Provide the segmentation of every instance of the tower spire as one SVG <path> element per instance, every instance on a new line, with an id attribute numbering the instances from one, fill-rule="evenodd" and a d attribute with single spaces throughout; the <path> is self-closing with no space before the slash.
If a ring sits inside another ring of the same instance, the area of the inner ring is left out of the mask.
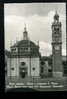
<path id="1" fill-rule="evenodd" d="M 59 21 L 59 16 L 57 12 L 57 9 L 55 12 L 54 19 L 55 21 Z"/>

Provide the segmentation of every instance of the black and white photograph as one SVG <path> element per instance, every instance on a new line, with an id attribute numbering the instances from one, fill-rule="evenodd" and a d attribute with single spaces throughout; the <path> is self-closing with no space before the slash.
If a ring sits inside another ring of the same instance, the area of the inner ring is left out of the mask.
<path id="1" fill-rule="evenodd" d="M 66 47 L 67 45 L 66 40 L 66 4 L 65 2 L 61 3 L 62 2 L 56 3 L 57 2 L 53 3 L 4 3 L 4 30 L 5 54 L 5 90 L 6 92 L 13 91 L 11 92 L 18 91 L 24 92 L 24 89 L 27 93 L 28 89 L 30 91 L 67 91 L 67 66 Z"/>

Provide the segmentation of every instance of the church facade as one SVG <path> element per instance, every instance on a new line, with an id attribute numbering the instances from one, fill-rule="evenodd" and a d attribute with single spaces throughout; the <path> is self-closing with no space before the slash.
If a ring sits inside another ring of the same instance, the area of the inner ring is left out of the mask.
<path id="1" fill-rule="evenodd" d="M 23 40 L 19 41 L 18 41 L 12 46 L 11 46 L 10 50 L 11 48 L 10 54 L 8 58 L 7 65 L 7 76 L 10 77 L 18 77 L 22 78 L 27 77 L 34 77 L 32 76 L 39 77 L 40 75 L 40 59 L 39 46 L 37 45 L 33 42 L 28 39 L 28 33 L 26 29 L 26 26 L 24 29 L 23 36 Z"/>

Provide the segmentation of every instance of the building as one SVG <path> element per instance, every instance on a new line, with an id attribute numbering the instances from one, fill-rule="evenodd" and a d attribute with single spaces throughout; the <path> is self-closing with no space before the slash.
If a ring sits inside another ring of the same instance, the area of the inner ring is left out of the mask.
<path id="1" fill-rule="evenodd" d="M 64 56 L 62 57 L 63 69 L 63 75 L 66 76 L 67 76 L 67 67 L 66 56 Z"/>
<path id="2" fill-rule="evenodd" d="M 61 26 L 62 26 L 60 21 L 59 23 L 59 14 L 58 16 L 57 11 L 54 17 L 54 22 L 52 24 L 52 60 L 53 64 L 52 62 L 53 66 L 53 76 L 56 77 L 62 77 L 63 73 L 62 60 L 62 35 Z"/>
<path id="3" fill-rule="evenodd" d="M 47 56 L 41 56 L 41 63 L 40 67 L 41 65 L 40 74 L 42 78 L 47 77 L 52 77 L 52 61 L 51 56 L 45 57 Z"/>
<path id="4" fill-rule="evenodd" d="M 64 75 L 67 75 L 67 66 L 65 62 L 66 61 L 66 57 L 64 56 L 62 56 L 62 35 L 61 26 L 61 22 L 59 22 L 59 16 L 56 11 L 56 14 L 54 16 L 54 22 L 52 24 L 52 55 L 48 57 L 45 57 L 47 56 L 42 57 L 39 51 L 39 45 L 37 45 L 28 38 L 28 33 L 26 27 L 27 26 L 25 26 L 23 34 L 23 40 L 19 41 L 18 41 L 12 46 L 9 48 L 11 49 L 10 52 L 6 53 L 8 57 L 5 58 L 7 58 L 7 62 L 6 65 L 7 63 L 5 70 L 7 70 L 7 76 L 12 78 L 13 77 L 19 78 L 34 77 L 50 77 L 48 76 L 53 77 L 51 76 L 56 77 L 62 77 L 64 72 Z"/>
<path id="5" fill-rule="evenodd" d="M 52 55 L 51 55 L 47 57 L 46 56 L 42 56 L 41 59 L 41 73 L 40 71 L 42 77 L 43 74 L 43 77 L 52 77 L 53 75 L 52 71 L 53 73 L 52 61 Z M 62 62 L 63 72 L 63 76 L 67 76 L 67 67 L 66 60 L 66 56 L 62 56 Z M 47 66 L 45 62 L 47 62 L 48 65 Z"/>
<path id="6" fill-rule="evenodd" d="M 25 26 L 23 34 L 23 40 L 19 41 L 17 41 L 14 45 L 10 47 L 11 51 L 10 49 L 10 54 L 8 55 L 7 64 L 7 76 L 10 77 L 22 78 L 29 77 L 34 77 L 32 76 L 39 77 L 40 75 L 40 59 L 39 46 L 35 44 L 35 43 L 28 39 L 28 33 L 26 29 L 26 26 Z"/>

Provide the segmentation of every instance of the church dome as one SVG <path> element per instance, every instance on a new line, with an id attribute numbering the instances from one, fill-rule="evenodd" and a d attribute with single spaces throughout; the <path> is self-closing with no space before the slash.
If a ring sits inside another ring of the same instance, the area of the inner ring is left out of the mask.
<path id="1" fill-rule="evenodd" d="M 19 57 L 36 57 L 40 56 L 39 50 L 39 46 L 37 45 L 33 42 L 29 40 L 23 40 L 19 41 L 15 44 L 12 46 L 11 45 L 11 49 L 14 49 L 15 48 L 19 50 L 13 54 L 13 51 L 11 51 L 13 56 L 16 56 L 18 54 Z"/>
<path id="2" fill-rule="evenodd" d="M 32 47 L 36 46 L 32 41 L 28 40 L 22 40 L 18 42 L 17 45 L 19 47 L 28 47 L 28 46 Z"/>
<path id="3" fill-rule="evenodd" d="M 39 57 L 40 55 L 39 50 L 39 46 L 37 45 L 33 42 L 28 39 L 28 33 L 26 28 L 26 24 L 24 29 L 23 36 L 23 40 L 17 42 L 12 46 L 11 47 L 11 56 L 16 57 L 14 56 L 23 57 Z"/>

